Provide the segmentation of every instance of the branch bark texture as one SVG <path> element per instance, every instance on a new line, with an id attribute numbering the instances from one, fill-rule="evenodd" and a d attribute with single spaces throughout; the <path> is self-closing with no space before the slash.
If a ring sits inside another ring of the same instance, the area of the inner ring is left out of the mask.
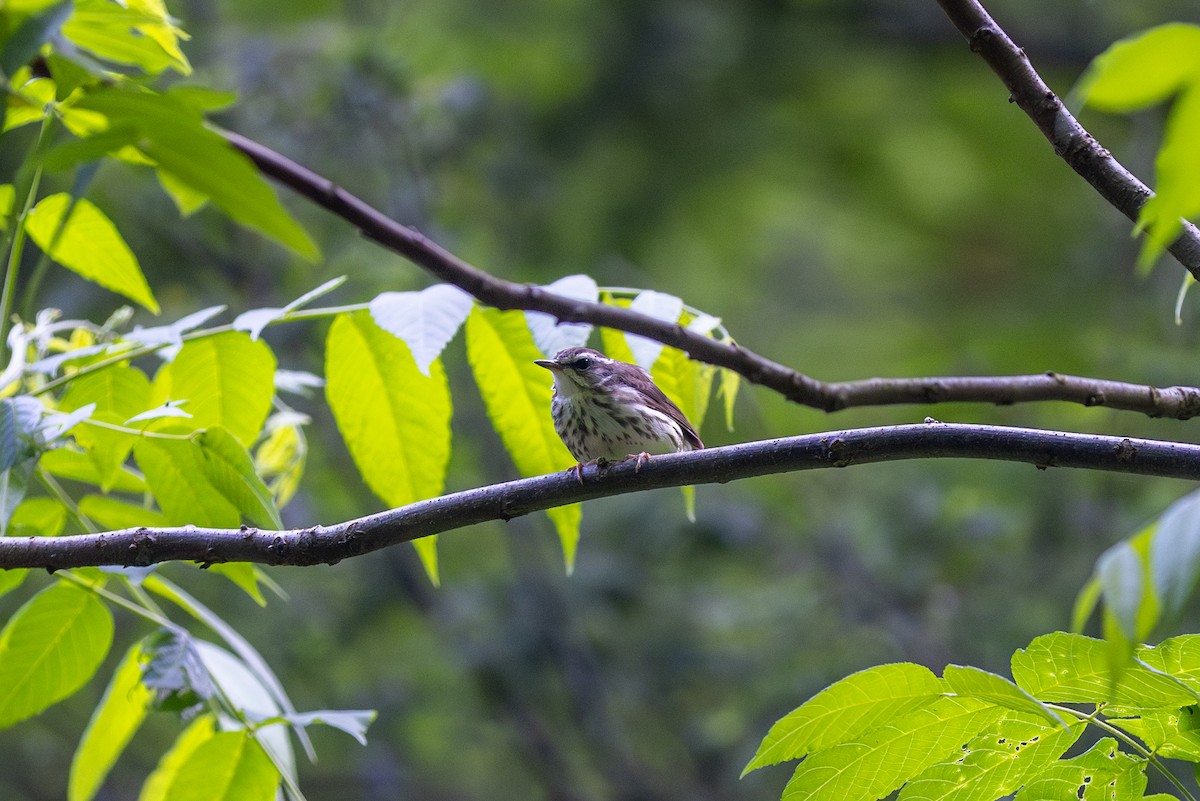
<path id="1" fill-rule="evenodd" d="M 720 483 L 768 474 L 911 459 L 948 458 L 990 459 L 1031 464 L 1038 468 L 1071 467 L 1200 481 L 1200 445 L 1019 428 L 929 422 L 922 424 L 817 433 L 653 457 L 639 469 L 633 459 L 604 468 L 588 467 L 578 481 L 574 470 L 462 491 L 334 525 L 282 531 L 256 529 L 138 528 L 99 534 L 61 537 L 0 538 L 0 569 L 24 567 L 54 569 L 106 565 L 147 565 L 176 559 L 206 563 L 239 561 L 289 565 L 329 564 L 393 545 L 487 521 L 510 519 L 555 506 L 627 493 L 688 484 Z"/>
<path id="2" fill-rule="evenodd" d="M 971 49 L 979 54 L 1010 91 L 1012 101 L 1025 112 L 1053 146 L 1055 153 L 1112 205 L 1132 220 L 1136 222 L 1140 209 L 1153 192 L 1102 147 L 1066 108 L 1037 72 L 1029 59 L 977 0 L 937 0 L 944 12 L 968 41 Z M 1167 250 L 1193 275 L 1200 280 L 1200 233 L 1194 225 L 1185 222 L 1184 232 Z"/>
<path id="3" fill-rule="evenodd" d="M 691 358 L 735 371 L 752 383 L 770 388 L 794 402 L 828 412 L 861 406 L 958 402 L 978 402 L 1002 405 L 1034 401 L 1065 401 L 1143 413 L 1149 416 L 1187 419 L 1200 414 L 1200 388 L 1180 386 L 1162 388 L 1052 373 L 1017 376 L 882 378 L 836 383 L 822 382 L 735 344 L 730 345 L 630 309 L 577 300 L 549 292 L 541 287 L 498 279 L 455 256 L 414 229 L 397 222 L 337 184 L 259 143 L 233 132 L 223 132 L 229 142 L 252 160 L 259 170 L 358 228 L 364 235 L 417 264 L 439 280 L 454 284 L 485 304 L 501 309 L 518 309 L 548 313 L 562 322 L 584 322 L 639 334 L 687 352 Z"/>

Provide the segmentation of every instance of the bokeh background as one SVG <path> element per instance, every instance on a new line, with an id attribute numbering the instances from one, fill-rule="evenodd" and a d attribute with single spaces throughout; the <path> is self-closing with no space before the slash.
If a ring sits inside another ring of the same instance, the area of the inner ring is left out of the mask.
<path id="1" fill-rule="evenodd" d="M 1149 278 L 1135 275 L 1131 225 L 1067 169 L 931 0 L 622 0 L 363 0 L 359 2 L 175 0 L 198 81 L 238 92 L 241 102 L 219 121 L 315 169 L 486 270 L 510 280 L 541 282 L 584 271 L 603 285 L 657 288 L 719 317 L 743 345 L 822 379 L 1059 371 L 1142 383 L 1197 384 L 1198 295 L 1189 298 L 1177 327 L 1172 309 L 1183 271 L 1165 260 Z M 737 778 L 771 723 L 833 680 L 879 662 L 964 663 L 1006 673 L 1009 655 L 1038 634 L 1068 626 L 1070 603 L 1103 548 L 1138 528 L 1191 488 L 1186 482 L 986 463 L 928 461 L 801 473 L 699 488 L 697 524 L 687 523 L 677 491 L 641 494 L 587 503 L 576 573 L 567 578 L 555 536 L 542 516 L 457 531 L 441 538 L 442 588 L 432 588 L 408 546 L 321 568 L 270 571 L 291 597 L 261 610 L 220 578 L 178 565 L 166 570 L 245 632 L 279 673 L 300 708 L 378 708 L 365 749 L 337 731 L 314 731 L 320 763 L 300 767 L 308 799 L 615 800 L 771 799 L 791 775 L 783 766 Z M 334 275 L 351 277 L 330 302 L 363 302 L 379 292 L 427 286 L 423 272 L 359 237 L 341 221 L 283 195 L 326 254 L 315 268 L 207 210 L 183 224 L 149 174 L 110 164 L 97 177 L 94 196 L 137 252 L 169 320 L 216 302 L 237 310 L 284 303 Z M 701 433 L 709 445 L 847 427 L 941 419 L 1195 440 L 1197 424 L 1059 404 L 874 408 L 824 415 L 750 387 L 740 396 L 732 433 L 714 410 Z M 994 0 L 988 7 L 1064 96 L 1094 56 L 1114 40 L 1163 21 L 1199 21 L 1195 3 L 1182 0 Z M 104 671 L 83 694 L 0 736 L 0 798 L 62 798 L 71 753 L 108 675 Z M 357 478 L 320 397 L 300 406 L 313 417 L 309 472 L 284 518 L 295 526 L 355 517 L 381 508 Z M 449 491 L 515 477 L 469 375 L 460 336 L 444 354 L 456 403 Z M 1082 121 L 1134 171 L 1151 180 L 1162 112 L 1117 119 L 1084 111 Z M 178 729 L 165 713 L 152 717 L 119 764 L 101 798 L 130 799 Z M 269 330 L 282 367 L 321 372 L 325 323 Z M 62 272 L 38 302 L 103 320 L 119 300 Z M 123 620 L 114 655 L 145 631 Z M 1198 630 L 1194 613 L 1164 632 Z"/>

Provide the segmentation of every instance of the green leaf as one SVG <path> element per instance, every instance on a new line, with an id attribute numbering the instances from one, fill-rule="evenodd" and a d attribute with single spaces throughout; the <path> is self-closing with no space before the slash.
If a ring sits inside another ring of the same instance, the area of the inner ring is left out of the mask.
<path id="1" fill-rule="evenodd" d="M 159 512 L 114 498 L 96 495 L 86 495 L 78 502 L 80 512 L 107 530 L 113 531 L 123 529 L 143 527 L 155 528 L 169 525 L 166 517 Z"/>
<path id="2" fill-rule="evenodd" d="M 725 368 L 720 368 L 719 391 L 724 403 L 725 418 L 727 430 L 734 431 L 734 413 L 736 397 L 739 389 L 741 378 L 740 374 Z"/>
<path id="3" fill-rule="evenodd" d="M 142 671 L 140 661 L 142 654 L 141 642 L 129 649 L 114 673 L 113 677 L 90 720 L 72 760 L 68 786 L 68 801 L 90 801 L 148 713 L 152 694 L 142 682 Z"/>
<path id="4" fill-rule="evenodd" d="M 872 799 L 881 798 L 930 767 L 961 751 L 962 746 L 1003 716 L 1003 709 L 969 698 L 942 697 L 924 706 L 887 720 L 884 724 L 844 743 L 811 755 L 801 763 L 782 794 L 783 801 L 801 801 L 805 799 Z"/>
<path id="5" fill-rule="evenodd" d="M 181 767 L 188 762 L 197 749 L 216 734 L 215 721 L 213 715 L 201 715 L 188 726 L 179 736 L 172 747 L 160 760 L 155 770 L 147 779 L 138 797 L 138 801 L 170 801 L 169 791 Z"/>
<path id="6" fill-rule="evenodd" d="M 683 351 L 665 346 L 658 358 L 651 373 L 656 384 L 678 405 L 698 433 L 705 419 L 712 392 L 713 378 L 716 370 L 713 366 L 689 359 Z"/>
<path id="7" fill-rule="evenodd" d="M 932 672 L 922 666 L 910 663 L 897 663 L 877 666 L 853 674 L 827 687 L 772 727 L 742 775 L 760 767 L 802 757 L 852 739 L 921 707 L 931 704 L 945 693 L 947 688 Z"/>
<path id="8" fill-rule="evenodd" d="M 972 801 L 976 799 L 995 799 L 1014 792 L 1028 782 L 1041 776 L 1047 767 L 1054 764 L 1078 739 L 1087 727 L 1083 722 L 1077 722 L 1069 728 L 1046 724 L 1041 718 L 1018 715 L 1000 720 L 986 732 L 973 739 L 964 750 L 953 755 L 954 759 L 933 766 L 905 786 L 899 796 L 899 801 Z"/>
<path id="9" fill-rule="evenodd" d="M 1109 801 L 1115 799 L 1140 799 L 1146 786 L 1145 761 L 1120 751 L 1112 738 L 1103 738 L 1084 754 L 1044 767 L 1041 777 L 1026 784 L 1016 796 L 1015 801 Z"/>
<path id="10" fill-rule="evenodd" d="M 207 568 L 209 572 L 223 575 L 242 590 L 261 607 L 266 607 L 266 600 L 259 587 L 259 580 L 265 576 L 256 564 L 242 562 L 234 563 L 220 563 L 212 564 Z"/>
<path id="11" fill-rule="evenodd" d="M 1170 677 L 1158 675 L 1134 663 L 1122 671 L 1118 683 L 1113 673 L 1105 641 L 1076 634 L 1057 632 L 1035 638 L 1027 648 L 1018 650 L 1012 658 L 1012 674 L 1018 686 L 1043 702 L 1062 703 L 1111 703 L 1116 705 L 1143 708 L 1158 708 L 1188 705 L 1195 702 L 1195 696 Z"/>
<path id="12" fill-rule="evenodd" d="M 258 437 L 269 412 L 274 391 L 275 358 L 264 342 L 251 340 L 246 333 L 231 331 L 186 342 L 173 361 L 161 368 L 154 382 L 151 406 L 169 401 L 186 402 L 183 407 L 191 416 L 195 429 L 221 426 L 248 448 Z"/>
<path id="13" fill-rule="evenodd" d="M 155 4 L 139 0 L 126 3 L 116 3 L 105 0 L 75 0 L 75 12 L 63 28 L 63 34 L 71 41 L 99 58 L 115 63 L 136 66 L 152 76 L 171 68 L 182 75 L 191 74 L 191 67 L 178 46 L 177 37 L 183 33 L 168 22 L 165 13 L 157 14 L 153 13 L 156 4 L 161 10 L 161 3 Z"/>
<path id="14" fill-rule="evenodd" d="M 1134 547 L 1129 542 L 1120 542 L 1104 553 L 1097 562 L 1097 574 L 1100 580 L 1107 609 L 1111 611 L 1119 623 L 1126 638 L 1136 641 L 1145 636 L 1153 626 L 1155 615 L 1148 620 L 1143 600 L 1147 598 L 1143 562 Z"/>
<path id="15" fill-rule="evenodd" d="M 1149 563 L 1154 592 L 1161 602 L 1163 614 L 1169 617 L 1177 614 L 1194 590 L 1200 569 L 1200 492 L 1193 492 L 1169 506 L 1154 527 L 1150 543 Z"/>
<path id="16" fill-rule="evenodd" d="M 147 576 L 144 582 L 145 587 L 175 604 L 219 635 L 237 655 L 245 666 L 250 670 L 260 686 L 265 687 L 279 710 L 286 714 L 295 713 L 295 708 L 282 685 L 267 663 L 248 641 L 220 617 L 183 590 L 157 574 Z M 295 732 L 310 759 L 315 760 L 315 753 L 304 728 L 294 728 Z"/>
<path id="17" fill-rule="evenodd" d="M 0 596 L 4 595 L 20 586 L 28 573 L 28 569 L 24 568 L 12 568 L 0 571 Z"/>
<path id="18" fill-rule="evenodd" d="M 45 43 L 55 36 L 71 12 L 73 5 L 69 0 L 63 0 L 40 12 L 27 17 L 8 38 L 0 52 L 0 70 L 6 80 L 31 61 Z"/>
<path id="19" fill-rule="evenodd" d="M 278 530 L 284 528 L 271 493 L 256 473 L 249 452 L 222 427 L 210 427 L 195 438 L 199 448 L 200 464 L 205 477 L 241 514 L 259 526 Z"/>
<path id="20" fill-rule="evenodd" d="M 110 611 L 89 592 L 74 585 L 59 582 L 43 590 L 21 606 L 0 633 L 0 729 L 32 716 L 77 691 L 94 673 L 107 653 L 112 641 L 113 623 Z"/>
<path id="21" fill-rule="evenodd" d="M 122 426 L 133 416 L 150 408 L 151 383 L 140 369 L 120 364 L 73 379 L 59 404 L 62 411 L 70 411 L 95 403 L 91 419 L 108 424 Z M 96 466 L 102 490 L 110 491 L 138 435 L 86 424 L 74 429 L 74 439 L 86 452 Z"/>
<path id="22" fill-rule="evenodd" d="M 280 775 L 261 746 L 248 731 L 217 732 L 198 745 L 179 765 L 164 797 L 174 801 L 274 801 Z"/>
<path id="23" fill-rule="evenodd" d="M 445 374 L 439 360 L 432 363 L 429 377 L 420 372 L 406 344 L 377 326 L 366 311 L 337 316 L 330 328 L 326 348 L 326 396 L 335 419 L 354 461 L 367 486 L 389 506 L 396 507 L 441 494 L 450 451 L 451 400 Z M 433 581 L 437 582 L 436 549 L 428 537 L 414 543 Z"/>
<path id="24" fill-rule="evenodd" d="M 1172 23 L 1153 28 L 1117 42 L 1095 58 L 1074 92 L 1083 103 L 1100 110 L 1112 112 L 1131 112 L 1164 102 L 1182 89 L 1200 81 L 1200 26 L 1178 23 Z"/>
<path id="25" fill-rule="evenodd" d="M 1169 638 L 1156 646 L 1140 645 L 1135 650 L 1134 655 L 1142 664 L 1151 669 L 1161 671 L 1182 682 L 1196 692 L 1200 692 L 1200 635 L 1190 634 Z"/>
<path id="26" fill-rule="evenodd" d="M 544 369 L 533 363 L 543 356 L 533 341 L 523 313 L 518 311 L 504 312 L 476 307 L 467 319 L 466 334 L 468 359 L 492 423 L 522 476 L 535 476 L 568 468 L 574 461 L 554 430 L 550 410 L 552 383 Z M 581 508 L 579 503 L 547 510 L 560 538 L 568 571 L 573 569 L 581 519 Z"/>
<path id="27" fill-rule="evenodd" d="M 25 499 L 16 509 L 10 521 L 10 536 L 41 536 L 52 537 L 61 534 L 65 526 L 67 512 L 65 506 L 57 500 L 45 496 Z"/>
<path id="28" fill-rule="evenodd" d="M 236 528 L 241 520 L 239 510 L 205 477 L 199 445 L 189 440 L 170 440 L 143 438 L 134 445 L 134 457 L 168 524 L 223 528 Z"/>
<path id="29" fill-rule="evenodd" d="M 1196 705 L 1182 708 L 1148 712 L 1137 718 L 1108 718 L 1109 722 L 1141 739 L 1147 747 L 1159 756 L 1196 762 L 1200 761 L 1200 709 Z"/>
<path id="30" fill-rule="evenodd" d="M 417 292 L 385 292 L 374 298 L 369 305 L 370 315 L 379 327 L 404 341 L 408 346 L 421 373 L 428 376 L 430 367 L 464 322 L 474 305 L 474 299 L 464 291 L 450 284 L 438 284 Z"/>
<path id="31" fill-rule="evenodd" d="M 1071 631 L 1075 633 L 1082 633 L 1082 632 L 1100 600 L 1102 587 L 1098 576 L 1092 575 L 1080 590 L 1073 605 L 1071 621 Z"/>
<path id="32" fill-rule="evenodd" d="M 101 113 L 108 118 L 110 126 L 133 124 L 142 132 L 139 149 L 157 164 L 160 171 L 207 197 L 234 220 L 273 238 L 309 261 L 317 261 L 320 252 L 307 234 L 287 212 L 248 158 L 236 150 L 222 137 L 205 126 L 202 115 L 169 93 L 161 95 L 123 87 L 91 92 L 75 104 L 77 108 Z"/>
<path id="33" fill-rule="evenodd" d="M 39 463 L 41 467 L 57 477 L 88 483 L 98 486 L 102 485 L 102 479 L 95 464 L 87 454 L 64 447 L 60 447 L 43 454 Z M 143 478 L 128 468 L 122 467 L 111 479 L 110 490 L 133 493 L 142 493 L 147 489 Z"/>
<path id="34" fill-rule="evenodd" d="M 1004 677 L 975 667 L 951 665 L 944 670 L 943 680 L 955 694 L 979 699 L 1013 710 L 1027 713 L 1042 718 L 1051 725 L 1065 726 L 1063 719 L 1054 711 Z"/>
<path id="35" fill-rule="evenodd" d="M 68 193 L 58 193 L 39 200 L 26 218 L 26 229 L 31 239 L 55 261 L 84 278 L 138 303 L 154 314 L 159 314 L 159 306 L 146 281 L 136 257 L 125 242 L 117 228 L 102 211 L 86 198 L 74 198 Z"/>

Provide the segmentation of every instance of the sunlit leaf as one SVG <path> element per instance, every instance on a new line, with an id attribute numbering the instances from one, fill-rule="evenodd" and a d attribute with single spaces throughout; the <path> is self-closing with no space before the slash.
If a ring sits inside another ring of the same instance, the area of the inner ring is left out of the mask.
<path id="1" fill-rule="evenodd" d="M 181 345 L 183 334 L 197 328 L 205 322 L 224 311 L 226 307 L 221 305 L 211 307 L 189 314 L 173 323 L 167 325 L 144 328 L 139 325 L 124 336 L 127 340 L 148 346 L 165 345 Z"/>
<path id="2" fill-rule="evenodd" d="M 543 356 L 534 343 L 523 314 L 518 311 L 504 312 L 476 307 L 468 318 L 466 328 L 468 358 L 492 423 L 522 476 L 534 476 L 565 469 L 575 462 L 554 430 L 550 410 L 552 380 L 546 371 L 533 362 Z M 581 518 L 581 507 L 577 504 L 546 510 L 561 540 L 568 571 L 573 567 Z"/>
<path id="3" fill-rule="evenodd" d="M 42 496 L 24 500 L 16 509 L 9 522 L 11 536 L 56 536 L 61 533 L 66 523 L 67 511 L 65 506 L 56 499 Z"/>
<path id="4" fill-rule="evenodd" d="M 913 710 L 932 703 L 947 691 L 946 685 L 925 667 L 910 663 L 880 665 L 855 673 L 826 688 L 774 725 L 742 775 L 760 767 L 798 758 L 859 736 Z"/>
<path id="5" fill-rule="evenodd" d="M 182 766 L 186 764 L 198 748 L 216 734 L 215 720 L 212 715 L 201 715 L 192 722 L 176 739 L 170 750 L 164 754 L 153 773 L 149 776 L 138 797 L 138 801 L 170 801 L 169 791 Z"/>
<path id="6" fill-rule="evenodd" d="M 1086 728 L 1084 723 L 1078 722 L 1068 729 L 1042 720 L 1018 715 L 997 721 L 989 730 L 973 739 L 958 753 L 941 764 L 934 765 L 904 787 L 899 794 L 899 801 L 974 801 L 978 799 L 995 799 L 1012 793 L 1031 780 L 1041 777 L 1045 768 L 1053 764 L 1075 743 Z"/>
<path id="7" fill-rule="evenodd" d="M 243 332 L 226 332 L 216 335 L 195 339 L 185 343 L 174 360 L 161 368 L 154 381 L 152 402 L 186 401 L 185 410 L 193 416 L 191 422 L 196 430 L 221 425 L 247 448 L 256 440 L 269 413 L 274 389 L 275 358 L 265 343 L 252 340 Z"/>
<path id="8" fill-rule="evenodd" d="M 197 746 L 178 767 L 164 797 L 173 801 L 274 801 L 279 781 L 279 773 L 256 739 L 247 730 L 217 732 Z"/>
<path id="9" fill-rule="evenodd" d="M 1155 526 L 1150 545 L 1150 571 L 1154 591 L 1161 602 L 1164 615 L 1170 616 L 1177 613 L 1194 590 L 1200 570 L 1200 492 L 1193 492 L 1171 505 L 1163 514 Z"/>
<path id="10" fill-rule="evenodd" d="M 957 695 L 975 698 L 1014 710 L 1043 718 L 1046 724 L 1062 726 L 1066 724 L 1059 715 L 1044 704 L 1003 676 L 969 666 L 950 665 L 944 670 L 943 679 L 951 691 Z"/>
<path id="11" fill-rule="evenodd" d="M 96 495 L 86 495 L 79 500 L 79 511 L 106 530 L 119 530 L 129 528 L 145 527 L 154 528 L 168 526 L 168 520 L 162 513 L 111 497 Z"/>
<path id="12" fill-rule="evenodd" d="M 74 378 L 61 399 L 60 406 L 63 410 L 77 409 L 87 404 L 96 404 L 92 419 L 105 423 L 122 426 L 134 415 L 145 410 L 150 404 L 150 382 L 141 370 L 127 365 L 117 364 L 102 370 Z M 95 464 L 101 480 L 100 486 L 108 492 L 132 448 L 136 434 L 120 432 L 94 425 L 83 425 L 74 432 L 75 439 Z"/>
<path id="13" fill-rule="evenodd" d="M 205 477 L 243 516 L 260 526 L 267 528 L 282 529 L 283 525 L 271 494 L 256 472 L 248 451 L 223 428 L 215 426 L 207 429 L 196 437 L 195 441 L 199 446 L 200 464 Z"/>
<path id="14" fill-rule="evenodd" d="M 154 438 L 143 438 L 136 443 L 133 451 L 135 459 L 167 522 L 171 525 L 192 525 L 222 528 L 236 528 L 241 521 L 239 509 L 217 488 L 206 478 L 202 465 L 199 445 L 189 440 L 169 440 Z"/>
<path id="15" fill-rule="evenodd" d="M 43 590 L 20 607 L 0 633 L 0 729 L 34 715 L 75 692 L 93 675 L 107 653 L 112 641 L 113 625 L 111 613 L 92 593 L 71 584 L 59 582 Z"/>
<path id="16" fill-rule="evenodd" d="M 1003 716 L 1003 709 L 974 699 L 943 697 L 916 709 L 890 719 L 852 741 L 843 743 L 811 755 L 801 763 L 782 794 L 783 801 L 798 801 L 802 799 L 881 798 L 930 767 L 961 751 L 963 744 L 971 740 Z"/>
<path id="17" fill-rule="evenodd" d="M 1044 767 L 1040 776 L 1029 782 L 1015 797 L 1015 801 L 1099 801 L 1111 799 L 1141 799 L 1146 786 L 1145 760 L 1136 758 L 1119 750 L 1113 738 L 1102 738 L 1084 754 Z"/>
<path id="18" fill-rule="evenodd" d="M 224 138 L 206 127 L 200 113 L 170 95 L 115 87 L 106 90 L 90 92 L 76 104 L 77 108 L 102 113 L 112 125 L 134 125 L 142 132 L 139 149 L 157 164 L 159 169 L 207 197 L 234 220 L 272 237 L 309 261 L 315 261 L 320 253 L 309 236 L 286 211 L 275 194 L 247 157 L 235 150 Z"/>
<path id="19" fill-rule="evenodd" d="M 39 462 L 41 467 L 57 477 L 88 483 L 98 486 L 102 483 L 102 479 L 93 461 L 85 453 L 64 447 L 60 447 L 43 454 Z M 144 480 L 132 470 L 123 467 L 112 477 L 111 490 L 135 493 L 145 492 L 146 487 Z"/>
<path id="20" fill-rule="evenodd" d="M 129 649 L 117 668 L 103 696 L 95 709 L 72 759 L 68 784 L 68 801 L 90 801 L 149 711 L 152 693 L 142 682 L 141 642 Z"/>
<path id="21" fill-rule="evenodd" d="M 33 207 L 26 219 L 26 229 L 31 239 L 55 261 L 86 279 L 136 302 L 155 314 L 159 314 L 159 306 L 148 285 L 136 257 L 125 242 L 117 228 L 102 211 L 86 198 L 73 198 L 69 193 L 58 193 L 44 198 Z"/>
<path id="22" fill-rule="evenodd" d="M 433 362 L 428 376 L 422 374 L 406 344 L 377 326 L 367 312 L 339 315 L 330 327 L 326 347 L 326 395 L 339 429 L 364 481 L 388 506 L 397 507 L 442 493 L 450 450 L 450 429 L 451 401 L 444 371 L 439 361 Z M 437 581 L 436 550 L 427 537 L 415 543 L 432 578 Z"/>
<path id="23" fill-rule="evenodd" d="M 370 302 L 370 313 L 376 325 L 407 343 L 420 372 L 426 376 L 430 375 L 430 365 L 436 360 L 466 319 L 474 304 L 473 297 L 454 285 L 438 284 L 417 292 L 384 292 Z"/>
<path id="24" fill-rule="evenodd" d="M 63 34 L 76 44 L 99 58 L 116 63 L 136 66 L 150 74 L 157 74 L 169 68 L 183 75 L 190 74 L 191 68 L 176 41 L 178 30 L 164 19 L 149 12 L 149 5 L 138 0 L 126 4 L 109 2 L 105 0 L 75 0 L 75 12 L 63 28 Z"/>
<path id="25" fill-rule="evenodd" d="M 1179 91 L 1200 81 L 1200 26 L 1180 23 L 1170 23 L 1153 28 L 1117 42 L 1093 60 L 1075 92 L 1081 101 L 1096 109 L 1113 112 L 1130 112 L 1164 102 Z"/>
<path id="26" fill-rule="evenodd" d="M 1111 703 L 1121 706 L 1152 708 L 1187 705 L 1196 702 L 1196 696 L 1171 677 L 1160 675 L 1132 663 L 1122 671 L 1119 682 L 1115 681 L 1105 641 L 1080 635 L 1056 632 L 1035 638 L 1027 648 L 1017 650 L 1012 659 L 1012 674 L 1017 686 L 1044 702 L 1067 703 Z"/>

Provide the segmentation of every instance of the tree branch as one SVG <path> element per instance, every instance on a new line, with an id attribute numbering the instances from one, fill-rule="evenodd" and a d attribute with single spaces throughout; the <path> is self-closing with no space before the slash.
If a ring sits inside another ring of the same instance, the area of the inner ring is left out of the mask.
<path id="1" fill-rule="evenodd" d="M 734 344 L 726 344 L 676 325 L 628 309 L 559 296 L 540 287 L 501 280 L 463 261 L 417 231 L 390 218 L 335 183 L 263 145 L 234 132 L 224 131 L 223 135 L 264 173 L 358 228 L 366 236 L 424 268 L 436 278 L 458 286 L 483 303 L 499 308 L 545 312 L 564 322 L 584 322 L 639 334 L 687 352 L 691 358 L 735 371 L 753 383 L 775 390 L 791 401 L 828 412 L 859 406 L 961 402 L 979 402 L 1006 405 L 1021 402 L 1056 400 L 1137 412 L 1150 416 L 1186 419 L 1200 414 L 1200 388 L 1181 386 L 1162 388 L 1052 373 L 1021 376 L 882 378 L 836 383 L 822 382 Z"/>
<path id="2" fill-rule="evenodd" d="M 1112 205 L 1132 220 L 1136 222 L 1140 209 L 1153 192 L 1122 165 L 1083 127 L 1042 79 L 1022 49 L 1018 47 L 977 0 L 937 0 L 944 12 L 969 42 L 971 50 L 978 53 L 1000 78 L 1011 94 L 1011 99 L 1024 111 L 1053 146 L 1055 153 Z M 1194 225 L 1185 221 L 1183 233 L 1168 249 L 1180 264 L 1200 280 L 1200 233 Z"/>
<path id="3" fill-rule="evenodd" d="M 1020 428 L 928 422 L 924 424 L 847 430 L 790 437 L 653 457 L 639 469 L 632 459 L 603 469 L 588 467 L 578 481 L 573 470 L 458 492 L 339 524 L 276 532 L 246 527 L 236 530 L 197 528 L 139 528 L 99 534 L 58 537 L 0 537 L 0 568 L 30 567 L 51 569 L 103 565 L 147 565 L 176 559 L 207 563 L 237 561 L 293 565 L 330 564 L 382 548 L 490 520 L 505 520 L 569 503 L 670 486 L 713 483 L 776 473 L 921 458 L 965 458 L 1023 462 L 1040 468 L 1071 467 L 1200 481 L 1200 445 Z"/>

